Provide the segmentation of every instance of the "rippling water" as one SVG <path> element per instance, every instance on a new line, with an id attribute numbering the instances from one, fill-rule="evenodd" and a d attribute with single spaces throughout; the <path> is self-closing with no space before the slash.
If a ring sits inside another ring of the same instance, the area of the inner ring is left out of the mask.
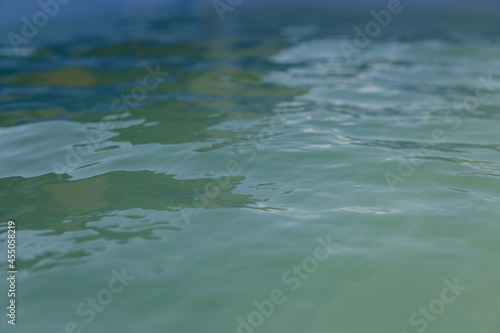
<path id="1" fill-rule="evenodd" d="M 7 221 L 13 219 L 17 224 L 18 302 L 17 332 L 71 332 L 75 327 L 83 332 L 492 332 L 500 332 L 499 202 L 500 150 L 500 51 L 497 22 L 489 17 L 447 16 L 404 21 L 405 13 L 348 60 L 339 46 L 353 43 L 353 26 L 363 26 L 371 18 L 364 13 L 349 19 L 317 14 L 317 20 L 281 15 L 278 20 L 266 15 L 245 16 L 243 7 L 223 24 L 214 18 L 84 20 L 50 26 L 15 56 L 6 45 L 0 51 L 1 92 L 0 97 L 0 190 L 1 249 L 6 249 Z M 8 327 L 4 314 L 0 327 Z M 0 266 L 6 272 L 5 259 Z"/>

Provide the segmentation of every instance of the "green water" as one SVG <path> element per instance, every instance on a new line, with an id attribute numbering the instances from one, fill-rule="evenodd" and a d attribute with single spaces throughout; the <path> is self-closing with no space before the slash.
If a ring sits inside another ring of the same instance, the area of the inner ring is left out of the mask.
<path id="1" fill-rule="evenodd" d="M 370 332 L 500 332 L 499 197 L 500 154 L 499 119 L 500 91 L 500 40 L 488 18 L 459 18 L 469 24 L 396 22 L 347 63 L 339 46 L 343 42 L 352 43 L 352 27 L 366 23 L 366 14 L 348 22 L 285 17 L 275 20 L 260 16 L 220 23 L 215 19 L 190 19 L 60 23 L 58 35 L 46 30 L 19 58 L 4 52 L 0 59 L 1 84 L 0 107 L 0 249 L 7 252 L 7 220 L 16 221 L 17 295 L 16 327 L 6 324 L 7 286 L 3 272 L 1 332 L 271 332 L 349 333 Z M 7 271 L 6 255 L 1 254 L 0 271 Z M 159 71 L 156 81 L 149 76 L 152 71 Z"/>

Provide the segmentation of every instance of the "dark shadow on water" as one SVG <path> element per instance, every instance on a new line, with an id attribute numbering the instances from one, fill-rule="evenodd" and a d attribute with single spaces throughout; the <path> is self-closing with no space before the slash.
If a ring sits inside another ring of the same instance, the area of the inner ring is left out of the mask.
<path id="1" fill-rule="evenodd" d="M 13 177 L 0 180 L 0 186 L 3 190 L 0 195 L 6 212 L 1 215 L 4 220 L 13 219 L 19 222 L 19 230 L 27 229 L 36 230 L 49 229 L 56 233 L 61 233 L 71 230 L 84 230 L 86 221 L 95 221 L 99 216 L 108 212 L 121 211 L 137 208 L 144 210 L 163 211 L 167 212 L 178 210 L 182 205 L 193 206 L 193 201 L 197 196 L 196 191 L 202 191 L 209 184 L 216 182 L 227 186 L 220 187 L 221 191 L 215 198 L 211 199 L 207 209 L 220 208 L 233 208 L 248 207 L 259 202 L 248 195 L 230 193 L 245 177 L 239 176 L 220 179 L 210 178 L 190 179 L 186 180 L 176 179 L 171 175 L 158 174 L 148 171 L 137 171 L 131 172 L 117 171 L 82 180 L 58 182 L 57 178 L 54 174 L 27 179 L 19 177 Z"/>
<path id="2" fill-rule="evenodd" d="M 181 231 L 186 225 L 176 225 L 170 221 L 171 216 L 186 206 L 193 207 L 197 194 L 197 189 L 202 191 L 208 184 L 216 182 L 226 185 L 219 188 L 220 192 L 204 209 L 233 208 L 255 208 L 258 201 L 251 196 L 231 193 L 242 180 L 242 176 L 219 179 L 213 178 L 189 179 L 175 179 L 173 175 L 158 174 L 148 171 L 137 171 L 133 172 L 117 171 L 81 180 L 59 182 L 55 174 L 29 178 L 15 177 L 0 179 L 0 200 L 5 208 L 0 217 L 2 221 L 14 220 L 18 231 L 29 230 L 36 232 L 35 238 L 56 236 L 66 238 L 65 242 L 70 242 L 77 246 L 81 243 L 89 243 L 88 250 L 69 250 L 63 247 L 60 251 L 42 251 L 29 260 L 18 260 L 20 267 L 27 269 L 44 269 L 61 265 L 70 265 L 106 247 L 109 242 L 126 243 L 134 239 L 153 240 L 161 239 L 155 232 L 159 230 Z M 1 234 L 6 233 L 6 228 L 2 228 Z"/>

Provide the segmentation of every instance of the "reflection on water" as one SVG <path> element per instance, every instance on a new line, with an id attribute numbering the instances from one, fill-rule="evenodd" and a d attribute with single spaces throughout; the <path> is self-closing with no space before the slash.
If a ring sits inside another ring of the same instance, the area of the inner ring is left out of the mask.
<path id="1" fill-rule="evenodd" d="M 226 177 L 222 179 L 206 178 L 184 180 L 176 179 L 171 175 L 158 174 L 148 171 L 139 171 L 129 172 L 118 171 L 82 180 L 59 182 L 54 174 L 25 179 L 20 177 L 5 178 L 1 180 L 2 196 L 2 201 L 8 209 L 10 218 L 17 220 L 26 221 L 19 227 L 33 230 L 50 229 L 60 232 L 82 228 L 82 217 L 87 217 L 91 220 L 109 211 L 124 211 L 132 207 L 136 207 L 145 210 L 163 211 L 167 213 L 183 205 L 193 205 L 193 201 L 197 196 L 193 189 L 204 189 L 206 185 L 214 182 L 225 185 L 220 194 L 207 205 L 207 209 L 227 207 L 246 207 L 256 203 L 257 199 L 252 199 L 250 195 L 242 195 L 230 193 L 245 177 Z"/>
<path id="2" fill-rule="evenodd" d="M 180 231 L 187 226 L 179 214 L 183 207 L 210 209 L 235 208 L 270 209 L 262 203 L 267 198 L 233 191 L 246 179 L 241 175 L 215 176 L 235 155 L 232 146 L 244 143 L 246 137 L 257 134 L 260 128 L 249 126 L 240 131 L 239 124 L 264 118 L 276 104 L 304 90 L 286 88 L 275 84 L 263 84 L 261 78 L 266 72 L 262 65 L 245 68 L 238 64 L 242 61 L 262 61 L 274 52 L 280 41 L 274 37 L 258 45 L 234 48 L 221 41 L 180 42 L 169 45 L 162 45 L 145 42 L 125 42 L 71 51 L 59 47 L 39 49 L 33 56 L 19 59 L 13 63 L 20 69 L 28 67 L 30 71 L 6 69 L 12 63 L 0 60 L 0 64 L 6 73 L 2 80 L 7 87 L 2 98 L 1 124 L 4 138 L 23 132 L 24 138 L 4 148 L 12 160 L 22 155 L 23 168 L 5 165 L 11 176 L 0 179 L 2 210 L 2 220 L 13 219 L 19 222 L 18 231 L 30 232 L 19 260 L 21 269 L 35 271 L 80 264 L 82 260 L 102 251 L 112 242 L 122 243 L 137 239 L 160 239 L 155 233 L 160 230 Z M 125 100 L 145 75 L 147 67 L 157 64 L 170 75 L 139 103 L 122 103 L 118 108 L 112 107 L 115 99 Z M 203 158 L 190 161 L 186 157 L 193 153 L 206 155 L 225 146 L 231 149 L 233 155 L 222 155 L 214 162 L 213 175 L 200 162 Z M 207 201 L 202 195 L 205 188 L 216 182 L 221 193 Z M 194 167 L 186 176 L 169 173 L 169 169 L 185 169 L 190 163 Z M 27 155 L 28 144 L 40 139 L 39 148 Z M 47 126 L 18 127 L 24 124 L 42 122 Z M 62 175 L 54 175 L 54 163 L 62 167 Z M 148 152 L 141 157 L 139 151 Z"/>

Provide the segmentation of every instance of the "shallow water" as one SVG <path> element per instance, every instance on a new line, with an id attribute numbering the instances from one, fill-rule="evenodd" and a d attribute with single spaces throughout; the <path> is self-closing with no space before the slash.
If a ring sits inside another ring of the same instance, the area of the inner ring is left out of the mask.
<path id="1" fill-rule="evenodd" d="M 364 12 L 341 21 L 317 14 L 317 19 L 259 15 L 245 17 L 241 7 L 231 20 L 181 18 L 168 20 L 151 18 L 62 22 L 49 26 L 16 57 L 1 48 L 0 145 L 1 249 L 6 249 L 7 221 L 13 219 L 17 226 L 18 302 L 17 332 L 61 332 L 75 324 L 83 332 L 484 332 L 500 332 L 499 206 L 500 146 L 498 133 L 500 96 L 500 47 L 496 20 L 486 17 L 445 17 L 407 18 L 396 21 L 347 62 L 339 46 L 353 41 L 353 26 L 363 26 L 369 18 Z M 116 277 L 124 271 L 128 277 L 120 289 Z M 0 327 L 14 331 L 3 318 Z M 93 309 L 88 298 L 98 298 Z M 159 71 L 156 80 L 147 76 Z M 0 270 L 8 270 L 4 260 Z"/>

